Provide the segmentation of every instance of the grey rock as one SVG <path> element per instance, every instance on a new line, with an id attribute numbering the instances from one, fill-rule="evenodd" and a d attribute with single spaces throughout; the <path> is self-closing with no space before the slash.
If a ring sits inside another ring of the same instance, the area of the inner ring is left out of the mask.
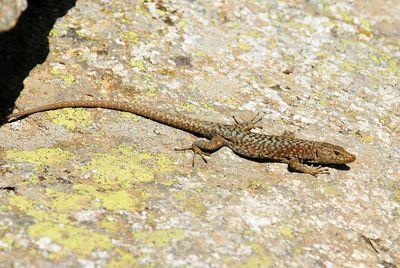
<path id="1" fill-rule="evenodd" d="M 0 32 L 8 30 L 15 26 L 16 23 L 19 16 L 27 7 L 27 1 L 25 0 L 0 0 Z"/>

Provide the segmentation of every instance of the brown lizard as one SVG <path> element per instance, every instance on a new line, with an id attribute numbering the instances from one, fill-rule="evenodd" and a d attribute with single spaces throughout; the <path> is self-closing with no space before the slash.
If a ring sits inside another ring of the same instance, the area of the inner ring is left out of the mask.
<path id="1" fill-rule="evenodd" d="M 148 107 L 142 104 L 132 104 L 120 102 L 96 100 L 94 101 L 73 101 L 50 104 L 20 112 L 13 113 L 6 117 L 8 123 L 34 113 L 65 108 L 102 108 L 128 112 L 201 136 L 208 139 L 201 139 L 193 143 L 191 147 L 177 150 L 193 150 L 194 154 L 198 154 L 206 161 L 203 155 L 207 152 L 212 152 L 217 150 L 224 146 L 228 147 L 236 153 L 248 158 L 271 161 L 287 163 L 292 171 L 307 173 L 315 176 L 319 174 L 329 174 L 329 170 L 325 167 L 306 165 L 309 164 L 343 164 L 350 163 L 356 160 L 355 156 L 339 146 L 324 142 L 313 141 L 295 138 L 293 133 L 286 132 L 281 136 L 260 134 L 250 131 L 256 127 L 256 122 L 255 118 L 248 122 L 238 123 L 231 125 L 227 124 L 223 124 L 200 120 L 181 115 L 173 114 Z"/>

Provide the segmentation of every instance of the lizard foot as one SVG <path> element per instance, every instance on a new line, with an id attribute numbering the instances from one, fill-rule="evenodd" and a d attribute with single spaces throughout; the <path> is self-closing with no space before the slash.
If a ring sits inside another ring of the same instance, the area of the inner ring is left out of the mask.
<path id="1" fill-rule="evenodd" d="M 295 133 L 293 131 L 289 131 L 285 130 L 281 135 L 283 137 L 290 138 L 294 139 L 295 137 Z"/>
<path id="2" fill-rule="evenodd" d="M 250 121 L 239 122 L 241 121 L 237 120 L 235 116 L 232 116 L 237 126 L 241 128 L 239 129 L 242 131 L 250 131 L 255 128 L 262 129 L 262 128 L 263 127 L 256 124 L 262 120 L 262 116 L 261 118 L 260 113 L 259 111 Z"/>
<path id="3" fill-rule="evenodd" d="M 301 163 L 299 159 L 297 158 L 293 158 L 289 160 L 289 169 L 291 169 L 291 170 L 304 173 L 309 174 L 315 177 L 320 174 L 329 174 L 329 169 L 325 167 L 317 166 L 311 166 Z"/>
<path id="4" fill-rule="evenodd" d="M 206 160 L 205 156 L 209 156 L 211 154 L 202 151 L 200 148 L 195 145 L 190 146 L 192 147 L 182 148 L 175 148 L 175 151 L 185 151 L 190 150 L 194 152 L 194 154 L 192 160 L 192 167 L 194 167 L 195 163 L 195 157 L 196 155 L 200 155 L 200 156 L 205 163 L 208 163 L 207 158 Z"/>
<path id="5" fill-rule="evenodd" d="M 319 166 L 308 166 L 306 171 L 304 172 L 316 177 L 320 174 L 330 174 L 329 169 L 325 167 Z"/>

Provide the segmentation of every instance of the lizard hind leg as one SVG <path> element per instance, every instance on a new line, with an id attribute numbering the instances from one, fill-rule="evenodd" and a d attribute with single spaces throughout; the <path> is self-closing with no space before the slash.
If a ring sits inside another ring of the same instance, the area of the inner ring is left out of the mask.
<path id="1" fill-rule="evenodd" d="M 202 139 L 198 140 L 191 145 L 193 146 L 186 148 L 177 148 L 174 150 L 179 151 L 183 151 L 190 150 L 194 152 L 192 163 L 192 167 L 193 165 L 194 167 L 195 155 L 200 155 L 204 162 L 208 164 L 207 158 L 206 160 L 205 156 L 211 155 L 207 152 L 213 152 L 219 149 L 225 145 L 225 139 L 218 135 L 214 137 L 210 140 Z"/>

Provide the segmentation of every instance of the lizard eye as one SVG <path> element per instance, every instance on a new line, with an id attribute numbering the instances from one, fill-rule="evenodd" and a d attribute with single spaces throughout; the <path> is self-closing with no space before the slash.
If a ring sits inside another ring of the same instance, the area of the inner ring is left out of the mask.
<path id="1" fill-rule="evenodd" d="M 339 156 L 340 154 L 340 152 L 338 151 L 334 151 L 335 156 Z"/>

